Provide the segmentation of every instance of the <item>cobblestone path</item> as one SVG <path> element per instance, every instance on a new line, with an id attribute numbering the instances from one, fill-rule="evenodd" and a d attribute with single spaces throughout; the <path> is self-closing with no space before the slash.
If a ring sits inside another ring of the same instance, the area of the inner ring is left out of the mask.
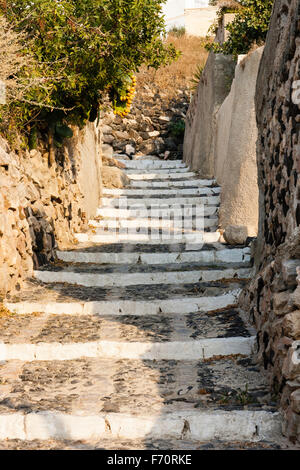
<path id="1" fill-rule="evenodd" d="M 231 247 L 221 242 L 218 227 L 218 210 L 220 191 L 213 180 L 201 180 L 180 161 L 163 161 L 150 159 L 125 162 L 132 186 L 125 190 L 105 190 L 103 204 L 94 220 L 90 221 L 90 232 L 76 235 L 77 243 L 73 250 L 56 253 L 59 261 L 36 272 L 23 291 L 5 303 L 12 314 L 0 317 L 0 448 L 37 449 L 43 448 L 82 449 L 163 449 L 280 448 L 281 421 L 264 375 L 254 361 L 255 333 L 237 309 L 237 299 L 241 288 L 252 274 L 250 248 L 243 246 Z"/>

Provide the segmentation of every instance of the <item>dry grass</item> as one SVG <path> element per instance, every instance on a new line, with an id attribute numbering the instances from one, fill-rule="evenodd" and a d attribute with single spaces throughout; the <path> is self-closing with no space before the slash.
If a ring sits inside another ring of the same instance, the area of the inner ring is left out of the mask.
<path id="1" fill-rule="evenodd" d="M 2 302 L 0 302 L 0 318 L 4 318 L 13 316 L 14 314 L 6 308 Z"/>
<path id="2" fill-rule="evenodd" d="M 138 75 L 138 87 L 143 85 L 156 86 L 170 98 L 175 97 L 178 89 L 187 90 L 192 88 L 191 80 L 198 66 L 203 67 L 205 64 L 208 56 L 208 52 L 204 47 L 205 39 L 193 36 L 184 35 L 180 37 L 169 35 L 167 42 L 173 43 L 177 49 L 182 53 L 178 60 L 167 66 L 160 68 L 157 72 L 153 69 L 142 69 Z"/>

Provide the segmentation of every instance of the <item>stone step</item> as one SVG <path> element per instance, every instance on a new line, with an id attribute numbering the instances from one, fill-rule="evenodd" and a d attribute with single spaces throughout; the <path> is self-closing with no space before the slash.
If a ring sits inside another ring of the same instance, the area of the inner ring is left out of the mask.
<path id="1" fill-rule="evenodd" d="M 241 248 L 241 249 L 200 251 L 187 252 L 159 253 L 146 253 L 140 252 L 118 253 L 111 253 L 83 251 L 59 251 L 56 253 L 59 260 L 71 263 L 88 263 L 111 264 L 151 264 L 188 263 L 197 263 L 210 264 L 214 265 L 220 263 L 250 263 L 251 257 L 249 248 Z"/>
<path id="2" fill-rule="evenodd" d="M 51 288 L 40 286 L 32 286 L 32 288 L 22 292 L 22 296 L 4 301 L 6 308 L 14 314 L 21 315 L 33 314 L 37 312 L 59 315 L 114 315 L 118 316 L 123 315 L 145 316 L 149 315 L 172 314 L 172 315 L 208 312 L 228 308 L 235 305 L 241 290 L 234 286 L 230 288 L 220 285 L 215 288 L 203 286 L 197 290 L 197 286 L 193 285 L 183 287 L 179 286 L 156 288 L 155 296 L 153 296 L 153 288 L 149 293 L 145 287 L 139 290 L 139 296 L 134 292 L 123 293 L 119 290 L 104 292 L 100 289 L 80 288 L 74 286 L 56 285 L 51 285 Z M 16 327 L 20 327 L 15 316 L 13 317 Z"/>
<path id="3" fill-rule="evenodd" d="M 145 181 L 150 180 L 148 181 L 170 180 L 172 181 L 181 180 L 183 181 L 188 179 L 189 178 L 195 178 L 196 176 L 197 175 L 193 172 L 176 172 L 158 173 L 157 170 L 155 172 L 149 173 L 144 174 L 144 173 L 131 172 L 127 171 L 126 173 L 130 180 L 135 181 Z"/>
<path id="4" fill-rule="evenodd" d="M 159 157 L 155 155 L 147 154 L 140 154 L 142 155 L 133 154 L 131 157 L 132 160 L 139 160 L 137 161 L 144 160 L 161 161 L 163 160 Z M 127 154 L 118 153 L 114 153 L 113 156 L 113 158 L 124 160 L 130 160 Z"/>
<path id="5" fill-rule="evenodd" d="M 99 413 L 98 415 L 70 414 L 48 411 L 24 414 L 21 412 L 4 414 L 0 415 L 0 439 L 17 439 L 31 441 L 36 439 L 43 440 L 53 439 L 80 440 L 111 438 L 137 439 L 152 438 L 165 438 L 182 439 L 186 436 L 191 439 L 210 442 L 215 439 L 230 441 L 234 440 L 239 442 L 244 441 L 256 442 L 267 439 L 274 440 L 280 436 L 281 418 L 279 414 L 266 411 L 204 411 L 194 410 L 190 412 L 182 412 L 166 414 L 157 413 L 152 416 L 134 416 L 117 413 Z"/>
<path id="6" fill-rule="evenodd" d="M 174 210 L 178 209 L 183 213 L 184 206 L 191 205 L 199 206 L 200 205 L 211 205 L 215 206 L 220 204 L 220 198 L 218 194 L 218 196 L 178 197 L 174 197 L 170 198 L 166 196 L 158 198 L 154 197 L 136 198 L 120 197 L 114 198 L 102 197 L 101 201 L 102 203 L 102 207 L 115 207 L 123 209 L 135 207 L 140 209 L 149 207 L 156 208 L 155 206 L 161 207 L 165 207 L 170 206 Z"/>
<path id="7" fill-rule="evenodd" d="M 169 239 L 163 236 L 158 236 L 155 240 L 153 235 L 151 238 L 148 234 L 113 234 L 111 235 L 106 232 L 102 234 L 85 233 L 79 234 L 75 234 L 75 238 L 79 242 L 85 243 L 86 242 L 91 242 L 95 244 L 99 243 L 106 244 L 123 244 L 121 243 L 129 244 L 135 244 L 139 243 L 148 244 L 154 246 L 162 244 L 168 245 L 177 244 L 186 244 L 188 250 L 200 250 L 203 243 L 214 243 L 219 241 L 220 237 L 220 232 L 203 232 L 201 237 L 190 234 L 175 238 L 173 237 Z"/>
<path id="8" fill-rule="evenodd" d="M 247 355 L 251 354 L 255 339 L 250 330 L 240 317 L 236 310 L 232 309 L 225 311 L 200 315 L 197 313 L 172 315 L 136 316 L 105 316 L 87 315 L 71 317 L 70 315 L 45 315 L 39 314 L 18 316 L 18 328 L 15 324 L 13 316 L 0 322 L 6 326 L 0 333 L 0 361 L 17 360 L 27 361 L 46 360 L 72 360 L 84 357 L 127 359 L 163 360 L 167 359 L 204 361 L 209 358 L 217 356 L 238 355 Z M 21 333 L 25 328 L 26 334 L 24 338 Z"/>
<path id="9" fill-rule="evenodd" d="M 140 233 L 115 233 L 111 234 L 103 230 L 102 233 L 93 233 L 93 232 L 74 234 L 75 238 L 79 242 L 85 243 L 86 242 L 99 243 L 114 244 L 118 243 L 133 244 L 140 243 L 152 245 L 154 246 L 162 244 L 168 245 L 181 243 L 182 244 L 186 243 L 187 250 L 201 250 L 203 243 L 215 243 L 219 241 L 220 237 L 220 232 L 199 232 L 191 233 L 174 237 L 175 236 L 169 238 L 164 235 L 154 234 L 152 235 Z"/>
<path id="10" fill-rule="evenodd" d="M 154 172 L 158 174 L 162 174 L 183 173 L 190 173 L 190 172 L 189 168 L 185 167 L 187 168 L 166 168 L 168 169 L 160 168 L 156 169 L 152 171 L 151 169 L 152 174 Z M 139 168 L 132 169 L 124 168 L 123 170 L 127 175 L 134 174 L 143 175 L 147 176 L 151 172 L 145 172 L 145 169 L 137 169 Z M 194 172 L 191 172 L 196 176 L 198 175 Z"/>
<path id="11" fill-rule="evenodd" d="M 4 344 L 15 345 L 21 345 L 25 343 L 36 345 L 40 343 L 57 343 L 70 345 L 100 342 L 104 341 L 122 343 L 148 343 L 148 349 L 152 354 L 150 345 L 154 344 L 156 349 L 161 342 L 171 350 L 174 342 L 184 344 L 189 348 L 191 342 L 196 344 L 198 340 L 217 339 L 248 338 L 256 332 L 247 325 L 233 306 L 226 309 L 210 312 L 197 312 L 185 314 L 181 313 L 167 313 L 140 315 L 109 314 L 105 315 L 85 314 L 72 316 L 70 313 L 52 314 L 37 312 L 33 315 L 29 313 L 17 316 L 9 315 L 0 319 L 1 328 L 0 333 L 0 343 L 2 348 Z M 210 340 L 210 352 L 215 347 Z M 185 354 L 185 351 L 178 351 L 178 354 Z M 22 335 L 22 331 L 26 331 L 26 336 Z M 200 359 L 204 358 L 201 353 Z"/>
<path id="12" fill-rule="evenodd" d="M 34 361 L 18 364 L 14 361 L 10 362 L 10 374 L 15 369 L 14 377 L 8 375 L 8 369 L 6 365 L 0 368 L 0 377 L 8 382 L 6 389 L 1 389 L 0 412 L 8 411 L 9 402 L 14 410 L 16 403 L 26 402 L 30 412 L 46 411 L 47 403 L 51 411 L 61 411 L 64 406 L 66 413 L 80 409 L 90 409 L 93 413 L 106 412 L 116 412 L 148 415 L 157 411 L 169 412 L 190 410 L 192 405 L 200 410 L 216 408 L 225 410 L 229 408 L 242 410 L 244 406 L 254 409 L 270 408 L 267 397 L 267 381 L 257 365 L 251 360 L 238 356 L 227 358 L 212 358 L 206 361 L 178 360 L 162 360 L 156 361 L 139 359 L 119 360 L 111 358 L 84 358 L 66 361 Z M 62 403 L 56 402 L 55 397 L 59 390 L 63 395 Z M 243 402 L 238 392 L 245 391 L 248 384 L 248 391 Z M 32 393 L 28 396 L 26 392 L 29 388 Z M 144 377 L 144 383 L 140 381 L 140 377 Z M 38 391 L 43 392 L 42 398 Z M 96 400 L 92 404 L 93 396 Z"/>
<path id="13" fill-rule="evenodd" d="M 204 195 L 208 196 L 219 195 L 221 190 L 219 187 L 209 188 L 211 187 L 205 187 L 201 188 L 187 188 L 181 189 L 177 188 L 173 189 L 147 189 L 149 188 L 141 189 L 130 188 L 128 189 L 113 189 L 103 188 L 103 194 L 107 196 L 113 196 L 117 197 L 124 196 L 134 197 L 136 196 L 149 197 L 174 196 L 178 197 L 198 195 Z"/>
<path id="14" fill-rule="evenodd" d="M 255 365 L 239 357 L 225 358 L 217 360 L 193 361 L 134 359 L 117 360 L 102 357 L 71 360 L 35 361 L 24 364 L 10 361 L 0 369 L 0 375 L 6 386 L 1 392 L 0 411 L 0 439 L 42 440 L 51 439 L 70 439 L 77 440 L 111 438 L 141 439 L 158 438 L 193 439 L 203 441 L 218 439 L 225 441 L 246 441 L 255 442 L 268 439 L 276 439 L 280 432 L 281 417 L 268 402 L 266 384 Z"/>
<path id="15" fill-rule="evenodd" d="M 272 439 L 253 442 L 245 441 L 222 441 L 219 439 L 211 439 L 207 442 L 185 438 L 174 439 L 170 438 L 155 438 L 129 439 L 117 437 L 113 438 L 108 436 L 100 439 L 69 440 L 49 439 L 42 440 L 40 439 L 28 440 L 12 439 L 0 440 L 0 450 L 79 450 L 115 450 L 113 451 L 124 450 L 133 451 L 150 450 L 154 451 L 161 450 L 172 450 L 176 451 L 181 450 L 187 451 L 194 450 L 278 450 L 296 450 L 292 444 L 281 438 L 276 439 L 275 435 Z M 162 457 L 156 456 L 155 461 L 159 462 Z M 167 462 L 169 457 L 166 457 Z"/>
<path id="16" fill-rule="evenodd" d="M 128 219 L 107 218 L 100 220 L 89 220 L 89 228 L 121 229 L 122 228 L 133 228 L 137 231 L 144 231 L 151 228 L 161 229 L 166 228 L 173 231 L 182 231 L 184 225 L 185 230 L 188 227 L 194 231 L 199 223 L 196 218 L 187 218 L 184 222 L 178 218 L 173 220 L 169 218 L 163 219 L 148 217 L 150 218 L 136 218 L 132 220 Z M 201 224 L 204 224 L 204 228 L 213 228 L 216 230 L 218 227 L 218 217 L 209 218 L 205 217 Z"/>
<path id="17" fill-rule="evenodd" d="M 186 169 L 187 165 L 180 160 L 171 160 L 167 161 L 163 160 L 157 161 L 159 160 L 149 160 L 145 159 L 143 160 L 126 160 L 118 159 L 118 161 L 124 164 L 127 169 L 142 169 L 146 170 L 165 169 L 173 169 L 182 168 Z"/>
<path id="18" fill-rule="evenodd" d="M 132 359 L 155 360 L 205 360 L 217 356 L 225 356 L 240 355 L 247 356 L 252 354 L 256 337 L 254 336 L 249 338 L 240 337 L 230 338 L 221 338 L 190 341 L 176 341 L 156 343 L 142 342 L 127 342 L 103 340 L 83 343 L 41 343 L 35 344 L 30 343 L 4 344 L 0 343 L 0 361 L 17 360 L 21 361 L 66 360 L 70 360 L 79 359 L 83 357 L 100 358 Z"/>
<path id="19" fill-rule="evenodd" d="M 207 282 L 229 279 L 247 279 L 251 277 L 252 273 L 252 269 L 247 268 L 211 269 L 206 268 L 190 270 L 167 271 L 166 269 L 163 271 L 154 270 L 152 266 L 145 266 L 149 272 L 141 272 L 141 270 L 134 272 L 127 272 L 117 267 L 113 271 L 113 267 L 106 270 L 98 265 L 79 265 L 79 267 L 72 265 L 68 269 L 63 265 L 59 271 L 59 266 L 54 266 L 52 270 L 44 270 L 34 271 L 34 278 L 44 283 L 66 283 L 90 287 L 128 286 L 145 285 L 172 284 Z M 176 265 L 176 269 L 180 269 L 181 265 Z M 188 262 L 184 269 L 188 269 L 189 265 Z M 135 267 L 140 265 L 132 265 Z M 169 265 L 162 265 L 165 267 Z"/>
<path id="20" fill-rule="evenodd" d="M 158 245 L 145 244 L 141 243 L 131 244 L 126 245 L 121 243 L 102 244 L 86 243 L 78 243 L 73 245 L 72 251 L 83 251 L 97 253 L 131 253 L 135 252 L 144 253 L 173 253 L 180 252 L 178 253 L 197 251 L 220 251 L 224 250 L 229 251 L 239 249 L 249 249 L 251 248 L 243 245 L 235 246 L 228 245 L 225 243 L 218 242 L 208 243 L 199 246 L 195 244 L 190 244 L 191 248 L 189 248 L 189 244 L 185 243 L 167 244 L 162 243 Z M 206 235 L 210 235 L 206 233 Z"/>
<path id="21" fill-rule="evenodd" d="M 97 216 L 102 217 L 113 218 L 113 217 L 121 219 L 130 218 L 135 219 L 143 217 L 144 218 L 148 218 L 148 214 L 152 218 L 160 218 L 169 220 L 173 218 L 183 218 L 183 214 L 186 218 L 194 216 L 197 212 L 197 214 L 204 214 L 205 217 L 216 215 L 218 212 L 218 206 L 204 206 L 199 203 L 194 206 L 190 208 L 185 206 L 183 211 L 174 210 L 171 206 L 167 208 L 163 207 L 159 207 L 155 208 L 151 207 L 148 213 L 145 214 L 145 210 L 144 206 L 140 206 L 140 208 L 122 208 L 102 207 L 97 209 Z"/>
<path id="22" fill-rule="evenodd" d="M 148 188 L 152 189 L 157 188 L 175 188 L 180 187 L 178 188 L 191 187 L 214 187 L 216 184 L 215 180 L 188 179 L 186 180 L 164 181 L 153 181 L 149 180 L 143 181 L 131 181 L 131 188 Z"/>

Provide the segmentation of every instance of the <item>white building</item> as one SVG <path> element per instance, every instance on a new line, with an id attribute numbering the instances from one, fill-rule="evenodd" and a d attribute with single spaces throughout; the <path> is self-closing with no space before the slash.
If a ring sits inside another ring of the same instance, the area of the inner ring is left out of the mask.
<path id="1" fill-rule="evenodd" d="M 168 0 L 163 8 L 166 19 L 167 30 L 177 25 L 179 27 L 184 26 L 187 33 L 199 36 L 205 36 L 210 26 L 216 18 L 216 13 L 217 7 L 209 7 L 209 0 Z"/>

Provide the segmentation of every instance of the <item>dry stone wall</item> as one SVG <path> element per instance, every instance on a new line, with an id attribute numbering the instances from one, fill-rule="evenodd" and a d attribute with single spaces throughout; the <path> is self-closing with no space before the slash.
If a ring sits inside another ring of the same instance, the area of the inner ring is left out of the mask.
<path id="1" fill-rule="evenodd" d="M 242 294 L 241 305 L 250 315 L 257 327 L 258 355 L 269 374 L 274 398 L 279 400 L 285 420 L 284 432 L 293 442 L 300 441 L 300 226 L 300 182 L 299 178 L 300 166 L 300 103 L 295 92 L 300 79 L 299 67 L 300 53 L 300 0 L 276 0 L 269 32 L 259 71 L 256 93 L 256 110 L 258 126 L 258 141 L 257 145 L 258 175 L 260 197 L 259 232 L 257 241 L 253 248 L 257 273 L 250 285 Z"/>
<path id="2" fill-rule="evenodd" d="M 101 140 L 100 129 L 90 123 L 84 130 L 74 130 L 74 136 L 65 147 L 56 151 L 56 161 L 51 167 L 49 163 L 49 152 L 40 150 L 25 151 L 17 153 L 12 152 L 4 139 L 0 139 L 0 297 L 20 289 L 26 277 L 31 276 L 33 268 L 37 267 L 54 259 L 54 251 L 56 247 L 68 247 L 73 241 L 73 233 L 87 228 L 87 220 L 94 214 L 99 203 L 101 192 L 101 163 L 100 150 Z"/>
<path id="3" fill-rule="evenodd" d="M 177 159 L 181 159 L 183 152 L 183 143 L 184 127 L 180 128 L 184 123 L 190 99 L 188 91 L 178 89 L 175 98 L 170 98 L 155 85 L 150 86 L 146 84 L 138 83 L 138 89 L 130 112 L 125 119 L 115 115 L 111 111 L 103 114 L 102 122 L 104 150 L 105 154 L 111 156 L 115 153 L 120 154 L 126 154 L 130 159 L 143 154 L 150 155 L 154 155 L 162 158 Z"/>

